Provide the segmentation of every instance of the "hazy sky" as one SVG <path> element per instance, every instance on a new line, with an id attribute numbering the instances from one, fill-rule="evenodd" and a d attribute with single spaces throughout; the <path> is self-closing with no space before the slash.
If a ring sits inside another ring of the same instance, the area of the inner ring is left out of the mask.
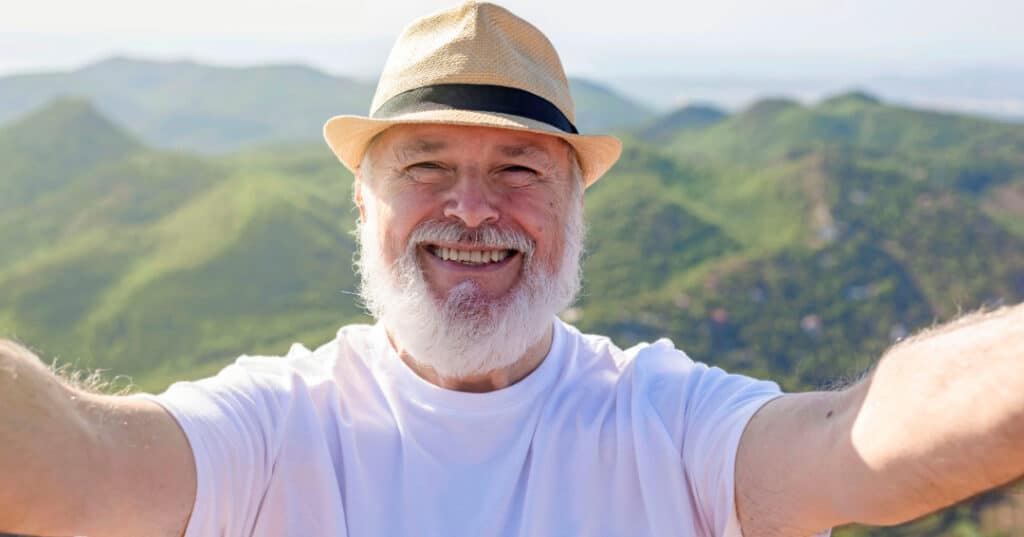
<path id="1" fill-rule="evenodd" d="M 1024 0 L 818 0 L 663 2 L 640 0 L 605 2 L 594 0 L 517 0 L 503 4 L 536 24 L 555 42 L 570 73 L 595 76 L 654 73 L 668 74 L 809 77 L 841 74 L 930 73 L 970 66 L 1024 69 Z M 157 58 L 186 58 L 221 64 L 249 64 L 286 61 L 308 63 L 336 74 L 374 76 L 396 34 L 412 19 L 452 3 L 441 1 L 381 0 L 371 2 L 301 0 L 178 0 L 163 2 L 130 0 L 14 0 L 5 4 L 0 23 L 0 73 L 73 68 L 115 54 Z"/>

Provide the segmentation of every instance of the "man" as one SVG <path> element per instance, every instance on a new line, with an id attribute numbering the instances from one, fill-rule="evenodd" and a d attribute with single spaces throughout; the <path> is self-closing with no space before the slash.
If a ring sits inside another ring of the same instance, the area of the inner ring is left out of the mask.
<path id="1" fill-rule="evenodd" d="M 62 385 L 26 351 L 7 341 L 0 350 L 0 530 L 41 534 L 234 536 L 239 535 L 605 535 L 806 536 L 852 521 L 885 525 L 907 520 L 1020 476 L 1024 467 L 1024 309 L 1018 306 L 935 330 L 892 349 L 868 379 L 842 392 L 780 395 L 777 386 L 696 364 L 664 340 L 622 351 L 603 337 L 583 335 L 554 316 L 572 302 L 579 285 L 583 192 L 618 158 L 619 144 L 613 137 L 577 135 L 567 83 L 555 51 L 539 31 L 497 5 L 468 3 L 413 23 L 398 40 L 385 68 L 368 118 L 335 117 L 324 127 L 328 144 L 355 173 L 363 295 L 378 324 L 342 327 L 336 339 L 312 353 L 296 345 L 286 358 L 244 357 L 212 379 L 174 385 L 162 396 L 111 397 L 87 394 Z"/>

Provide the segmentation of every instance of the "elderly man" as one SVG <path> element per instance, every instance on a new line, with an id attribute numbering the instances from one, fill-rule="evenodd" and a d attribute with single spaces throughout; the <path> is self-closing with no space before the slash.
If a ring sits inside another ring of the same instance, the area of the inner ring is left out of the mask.
<path id="1" fill-rule="evenodd" d="M 842 392 L 781 395 L 776 385 L 696 364 L 666 341 L 622 350 L 603 337 L 582 334 L 555 316 L 572 302 L 579 286 L 583 191 L 613 164 L 620 150 L 614 137 L 577 135 L 567 83 L 554 49 L 538 30 L 496 5 L 467 3 L 413 23 L 399 39 L 384 70 L 369 117 L 334 117 L 325 127 L 328 144 L 355 173 L 363 296 L 378 324 L 342 327 L 336 339 L 313 352 L 296 345 L 285 358 L 244 357 L 212 379 L 174 385 L 161 396 L 112 397 L 83 393 L 58 382 L 27 351 L 7 342 L 0 349 L 0 530 L 41 534 L 237 536 L 325 535 L 566 535 L 807 536 L 850 521 L 885 524 L 909 520 L 1024 473 L 1024 309 L 1019 307 L 963 320 L 893 348 L 868 379 Z"/>

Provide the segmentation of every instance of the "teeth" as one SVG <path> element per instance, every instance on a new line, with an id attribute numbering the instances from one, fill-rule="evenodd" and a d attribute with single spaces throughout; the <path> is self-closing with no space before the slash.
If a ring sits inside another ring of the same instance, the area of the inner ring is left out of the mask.
<path id="1" fill-rule="evenodd" d="M 511 251 L 507 250 L 491 250 L 485 251 L 475 250 L 469 251 L 443 247 L 439 247 L 434 250 L 434 254 L 444 260 L 455 261 L 466 264 L 481 264 L 501 261 L 510 255 Z"/>

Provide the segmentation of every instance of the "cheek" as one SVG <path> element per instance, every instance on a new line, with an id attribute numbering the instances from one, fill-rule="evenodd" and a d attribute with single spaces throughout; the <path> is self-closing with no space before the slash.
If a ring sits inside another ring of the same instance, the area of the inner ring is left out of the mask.
<path id="1" fill-rule="evenodd" d="M 387 261 L 392 262 L 405 253 L 409 239 L 416 226 L 430 217 L 430 213 L 426 208 L 427 204 L 410 198 L 400 196 L 392 199 L 389 203 L 382 203 L 377 206 L 376 213 L 379 222 L 378 231 L 378 237 L 383 247 L 383 251 Z"/>
<path id="2" fill-rule="evenodd" d="M 392 219 L 392 220 L 385 219 L 378 231 L 380 241 L 383 247 L 383 253 L 387 262 L 393 262 L 403 255 L 405 251 L 411 231 Z"/>
<path id="3" fill-rule="evenodd" d="M 385 260 L 390 263 L 393 263 L 399 259 L 405 252 L 405 245 L 401 238 L 393 236 L 390 234 L 385 234 L 382 240 L 384 241 L 385 247 L 384 253 L 385 255 Z"/>
<path id="4" fill-rule="evenodd" d="M 369 229 L 380 248 L 380 252 L 386 261 L 393 262 L 402 252 L 402 242 L 400 234 L 396 232 L 399 228 L 395 219 L 395 214 L 392 207 L 381 203 L 377 199 L 367 200 L 365 218 Z"/>
<path id="5" fill-rule="evenodd" d="M 529 231 L 537 245 L 537 258 L 548 271 L 558 270 L 566 243 L 567 223 L 563 209 L 558 203 L 546 202 L 540 206 L 540 210 L 535 211 L 530 219 L 531 223 Z"/>

